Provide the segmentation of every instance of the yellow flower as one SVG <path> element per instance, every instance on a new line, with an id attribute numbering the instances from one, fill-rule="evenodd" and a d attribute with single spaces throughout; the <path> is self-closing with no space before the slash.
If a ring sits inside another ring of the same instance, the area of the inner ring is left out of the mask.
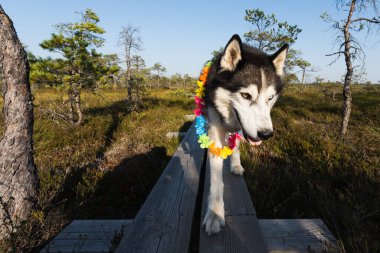
<path id="1" fill-rule="evenodd" d="M 233 153 L 233 149 L 232 151 L 228 146 L 224 146 L 222 150 L 220 152 L 220 156 L 223 158 L 221 159 L 225 159 Z"/>
<path id="2" fill-rule="evenodd" d="M 195 92 L 196 92 L 196 96 L 200 98 L 203 98 L 205 95 L 204 90 L 205 92 L 205 88 L 202 86 L 203 87 L 199 87 Z"/>
<path id="3" fill-rule="evenodd" d="M 220 156 L 221 148 L 217 147 L 215 147 L 215 143 L 211 143 L 211 146 L 210 144 L 209 149 L 210 153 L 211 153 L 216 156 Z"/>

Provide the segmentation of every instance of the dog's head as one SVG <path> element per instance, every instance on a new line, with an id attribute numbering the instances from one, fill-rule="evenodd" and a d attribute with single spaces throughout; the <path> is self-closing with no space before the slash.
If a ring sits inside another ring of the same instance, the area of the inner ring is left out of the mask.
<path id="1" fill-rule="evenodd" d="M 273 130 L 272 121 L 270 115 L 271 110 L 274 105 L 283 86 L 281 78 L 288 49 L 287 43 L 279 49 L 276 53 L 269 55 L 258 49 L 249 46 L 243 43 L 238 35 L 234 35 L 227 44 L 224 50 L 215 60 L 209 75 L 206 87 L 206 102 L 216 109 L 228 131 L 242 130 L 245 138 L 253 145 L 258 145 L 263 140 L 270 138 L 273 134 Z"/>

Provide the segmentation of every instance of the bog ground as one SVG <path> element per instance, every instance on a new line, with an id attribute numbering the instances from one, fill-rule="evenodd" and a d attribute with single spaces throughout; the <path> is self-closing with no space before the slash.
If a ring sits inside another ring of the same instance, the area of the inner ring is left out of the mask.
<path id="1" fill-rule="evenodd" d="M 37 249 L 58 232 L 72 219 L 132 218 L 140 207 L 179 143 L 178 139 L 166 139 L 165 134 L 170 131 L 182 131 L 189 126 L 183 115 L 192 113 L 193 102 L 190 96 L 192 90 L 174 89 L 152 90 L 144 100 L 143 105 L 138 111 L 129 112 L 125 102 L 125 90 L 100 90 L 98 95 L 86 93 L 83 100 L 85 120 L 82 126 L 76 127 L 58 118 L 52 118 L 51 112 L 54 108 L 54 101 L 58 103 L 61 93 L 53 89 L 38 89 L 33 91 L 35 98 L 35 159 L 41 180 L 40 187 L 39 208 L 33 214 L 33 219 L 26 223 L 23 230 L 13 236 L 13 242 L 22 251 Z M 301 92 L 300 86 L 288 86 L 273 110 L 275 136 L 257 149 L 244 145 L 242 159 L 246 172 L 245 176 L 251 195 L 260 218 L 312 218 L 321 217 L 338 239 L 341 247 L 348 252 L 376 252 L 380 250 L 378 238 L 380 231 L 380 175 L 378 169 L 380 165 L 380 107 L 380 86 L 353 86 L 353 113 L 347 138 L 343 140 L 338 136 L 341 102 L 332 98 L 332 87 L 327 89 L 316 85 L 309 85 Z"/>

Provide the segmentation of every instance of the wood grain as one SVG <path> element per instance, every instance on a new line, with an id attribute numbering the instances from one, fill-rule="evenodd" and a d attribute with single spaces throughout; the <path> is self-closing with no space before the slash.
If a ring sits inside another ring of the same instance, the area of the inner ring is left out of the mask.
<path id="1" fill-rule="evenodd" d="M 241 253 L 248 252 L 254 252 L 256 253 L 267 252 L 263 237 L 260 230 L 255 210 L 246 185 L 244 178 L 230 173 L 229 160 L 225 160 L 223 171 L 225 212 L 226 226 L 218 235 L 209 236 L 204 232 L 204 227 L 201 228 L 200 235 L 200 239 L 199 252 L 203 253 L 224 252 L 237 252 Z M 207 162 L 205 184 L 203 199 L 202 216 L 202 220 L 204 217 L 206 212 L 207 202 L 207 197 L 209 193 L 210 177 L 210 171 L 209 162 Z"/>
<path id="2" fill-rule="evenodd" d="M 270 253 L 301 252 L 309 253 L 310 252 L 336 252 L 332 250 L 336 244 L 336 240 L 327 227 L 326 227 L 321 219 L 260 219 L 259 224 L 261 229 L 268 249 Z"/>
<path id="3" fill-rule="evenodd" d="M 131 252 L 187 252 L 190 246 L 191 230 L 198 191 L 199 175 L 202 165 L 204 157 L 204 150 L 200 148 L 196 138 L 194 123 L 193 123 L 186 135 L 145 202 L 135 218 L 133 223 L 117 248 L 116 252 L 120 253 Z"/>
<path id="4" fill-rule="evenodd" d="M 70 253 L 68 252 L 92 253 L 109 252 L 112 247 L 112 243 L 116 236 L 120 236 L 125 233 L 132 220 L 74 220 L 41 250 L 41 253 Z"/>

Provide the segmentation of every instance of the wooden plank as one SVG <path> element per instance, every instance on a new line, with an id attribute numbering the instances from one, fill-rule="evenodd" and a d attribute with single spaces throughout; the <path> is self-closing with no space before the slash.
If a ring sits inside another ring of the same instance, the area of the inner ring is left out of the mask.
<path id="1" fill-rule="evenodd" d="M 204 150 L 200 148 L 195 135 L 195 127 L 193 123 L 188 132 L 154 187 L 140 210 L 136 216 L 133 223 L 116 250 L 116 252 L 122 253 L 127 252 L 187 252 L 190 244 L 191 230 L 197 195 L 198 194 L 199 176 L 203 161 L 204 155 Z"/>
<path id="2" fill-rule="evenodd" d="M 126 230 L 131 222 L 131 220 L 74 220 L 53 239 L 40 251 L 44 253 L 47 252 L 52 253 L 79 252 L 84 253 L 89 252 L 93 253 L 104 252 L 109 252 L 112 247 L 112 243 L 116 236 L 120 236 L 126 232 Z"/>
<path id="3" fill-rule="evenodd" d="M 245 181 L 243 177 L 232 174 L 230 170 L 229 160 L 225 160 L 223 171 L 224 191 L 225 217 L 226 225 L 220 233 L 212 236 L 207 235 L 202 226 L 200 233 L 200 239 L 199 252 L 209 253 L 216 252 L 254 252 L 256 253 L 267 252 L 262 234 L 261 233 L 253 204 L 248 191 Z M 205 186 L 204 190 L 202 210 L 202 222 L 205 215 L 207 206 L 207 197 L 209 193 L 210 179 L 210 173 L 209 162 L 208 160 L 206 170 Z"/>
<path id="4" fill-rule="evenodd" d="M 123 226 L 129 225 L 132 220 L 128 219 L 124 220 L 122 219 L 120 220 L 75 220 L 70 223 L 65 229 L 63 229 L 61 233 L 72 232 L 107 232 L 111 231 L 118 230 Z"/>
<path id="5" fill-rule="evenodd" d="M 324 224 L 322 220 L 318 219 L 260 219 L 259 222 L 267 247 L 270 253 L 306 252 L 304 253 L 313 252 L 330 252 L 336 246 L 336 240 L 330 231 Z"/>
<path id="6" fill-rule="evenodd" d="M 186 134 L 186 132 L 169 132 L 165 135 L 167 139 L 168 137 L 169 139 L 174 138 L 184 137 Z"/>
<path id="7" fill-rule="evenodd" d="M 186 120 L 193 121 L 195 120 L 196 116 L 197 115 L 192 114 L 190 115 L 186 115 L 184 116 Z"/>
<path id="8" fill-rule="evenodd" d="M 225 160 L 224 164 L 223 173 L 224 191 L 225 213 L 226 216 L 235 215 L 256 215 L 256 213 L 245 182 L 244 177 L 233 174 L 230 171 L 230 164 L 229 160 Z M 210 176 L 209 159 L 207 162 L 205 184 L 204 191 L 204 195 L 202 209 L 202 216 L 204 216 L 206 212 L 207 204 L 207 196 L 209 195 L 210 183 Z"/>
<path id="9" fill-rule="evenodd" d="M 119 231 L 111 231 L 85 232 L 76 232 L 60 233 L 55 239 L 54 237 L 54 241 L 64 241 L 83 240 L 87 241 L 90 240 L 96 240 L 111 241 L 116 235 L 120 234 L 121 230 Z"/>
<path id="10" fill-rule="evenodd" d="M 46 247 L 40 252 L 53 253 L 74 253 L 72 252 L 79 253 L 107 253 L 111 251 L 112 246 L 111 242 L 107 241 L 85 241 L 81 240 L 83 241 L 57 241 L 48 247 Z"/>

